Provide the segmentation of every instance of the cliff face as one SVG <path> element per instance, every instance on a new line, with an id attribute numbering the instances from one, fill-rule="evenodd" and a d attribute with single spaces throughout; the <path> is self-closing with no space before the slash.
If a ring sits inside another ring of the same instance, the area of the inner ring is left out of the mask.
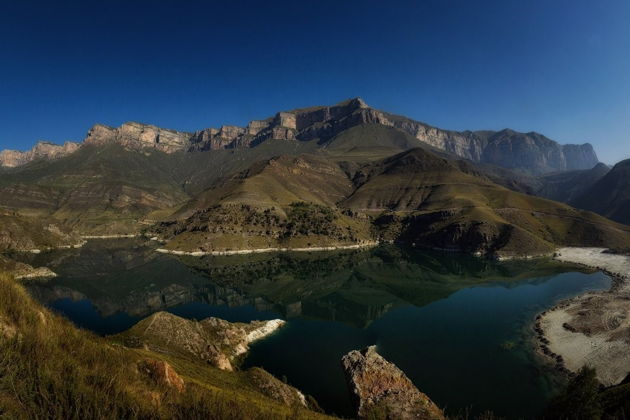
<path id="1" fill-rule="evenodd" d="M 80 146 L 80 143 L 70 142 L 66 142 L 62 145 L 57 145 L 50 142 L 40 141 L 30 150 L 26 151 L 6 150 L 0 151 L 0 166 L 9 167 L 16 167 L 40 158 L 51 159 L 59 158 L 70 154 L 77 150 Z"/>
<path id="2" fill-rule="evenodd" d="M 124 124 L 118 128 L 114 128 L 98 124 L 92 127 L 88 133 L 84 141 L 85 144 L 100 145 L 116 143 L 128 148 L 135 149 L 149 147 L 168 153 L 172 153 L 179 150 L 184 150 L 187 145 L 191 134 L 161 128 L 151 125 L 130 122 Z"/>
<path id="3" fill-rule="evenodd" d="M 217 128 L 207 128 L 193 133 L 181 132 L 133 122 L 126 123 L 117 128 L 98 124 L 91 128 L 84 140 L 85 144 L 101 145 L 115 143 L 131 149 L 152 148 L 168 153 L 180 151 L 203 151 L 254 147 L 268 140 L 304 141 L 317 140 L 321 144 L 326 143 L 347 129 L 361 125 L 376 124 L 395 128 L 412 136 L 420 142 L 469 160 L 521 170 L 535 174 L 578 169 L 590 169 L 599 162 L 591 145 L 561 145 L 537 133 L 519 133 L 511 130 L 474 132 L 468 131 L 460 132 L 444 130 L 403 117 L 390 114 L 371 108 L 359 97 L 331 106 L 320 106 L 277 113 L 274 117 L 249 122 L 246 127 L 224 126 Z M 66 143 L 63 147 L 47 143 L 40 143 L 30 152 L 3 151 L 0 155 L 0 166 L 18 166 L 40 157 L 52 158 L 67 155 L 81 146 L 77 143 Z"/>
<path id="4" fill-rule="evenodd" d="M 528 133 L 520 133 L 507 129 L 491 134 L 487 139 L 480 161 L 504 167 L 523 170 L 539 174 L 557 171 L 580 169 L 590 169 L 599 162 L 591 144 L 577 145 L 561 145 L 540 134 L 532 132 Z"/>

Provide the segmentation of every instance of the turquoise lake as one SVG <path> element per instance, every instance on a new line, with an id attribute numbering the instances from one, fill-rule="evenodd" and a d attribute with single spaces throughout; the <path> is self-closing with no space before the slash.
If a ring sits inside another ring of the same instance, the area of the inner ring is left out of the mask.
<path id="1" fill-rule="evenodd" d="M 43 303 L 72 320 L 77 325 L 103 335 L 119 333 L 153 312 L 164 310 L 193 320 L 214 316 L 232 321 L 283 318 L 289 323 L 272 336 L 253 345 L 243 367 L 260 366 L 317 399 L 326 412 L 350 417 L 353 413 L 339 360 L 346 352 L 375 344 L 379 353 L 402 369 L 419 388 L 450 414 L 489 411 L 508 418 L 536 418 L 562 381 L 533 354 L 532 325 L 535 315 L 560 300 L 586 291 L 609 288 L 611 279 L 602 273 L 586 273 L 577 268 L 545 260 L 497 262 L 466 256 L 388 246 L 363 251 L 269 254 L 222 257 L 177 257 L 155 253 L 153 243 L 134 239 L 90 241 L 84 248 L 14 256 L 33 265 L 47 265 L 60 276 L 45 283 L 31 283 L 28 290 Z"/>

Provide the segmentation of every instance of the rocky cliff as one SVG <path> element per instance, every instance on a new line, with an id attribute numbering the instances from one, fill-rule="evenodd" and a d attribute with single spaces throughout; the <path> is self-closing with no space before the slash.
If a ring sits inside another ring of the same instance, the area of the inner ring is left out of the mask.
<path id="1" fill-rule="evenodd" d="M 62 145 L 58 145 L 44 141 L 40 141 L 30 150 L 26 151 L 6 150 L 0 151 L 0 166 L 7 167 L 17 167 L 37 159 L 56 159 L 70 154 L 77 150 L 80 146 L 80 143 L 70 142 L 66 142 Z"/>
<path id="2" fill-rule="evenodd" d="M 482 162 L 509 168 L 518 169 L 538 174 L 560 171 L 582 169 L 590 169 L 599 162 L 591 144 L 577 145 L 561 145 L 536 132 L 520 133 L 507 129 L 497 132 L 477 134 L 485 143 L 480 160 Z"/>
<path id="3" fill-rule="evenodd" d="M 358 419 L 370 419 L 374 418 L 404 420 L 410 419 L 421 420 L 441 420 L 445 419 L 444 413 L 423 393 L 419 391 L 416 387 L 401 370 L 378 354 L 374 345 L 363 350 L 350 352 L 341 359 L 348 384 L 357 409 Z"/>
<path id="4" fill-rule="evenodd" d="M 84 141 L 85 144 L 100 145 L 112 143 L 117 143 L 128 148 L 135 149 L 149 147 L 168 153 L 185 149 L 191 134 L 172 130 L 164 129 L 151 125 L 142 124 L 134 122 L 128 122 L 117 128 L 113 128 L 108 126 L 97 124 L 90 129 Z"/>
<path id="5" fill-rule="evenodd" d="M 193 133 L 181 132 L 133 122 L 126 123 L 117 128 L 97 124 L 90 129 L 84 141 L 85 144 L 100 145 L 115 143 L 131 149 L 152 148 L 168 153 L 180 151 L 203 151 L 254 147 L 270 139 L 292 141 L 308 141 L 315 140 L 321 145 L 326 144 L 342 132 L 356 126 L 374 124 L 395 128 L 410 135 L 418 141 L 465 159 L 521 170 L 535 174 L 578 169 L 590 169 L 599 162 L 591 145 L 561 145 L 536 132 L 520 133 L 507 129 L 499 131 L 467 131 L 459 132 L 440 129 L 408 118 L 391 114 L 371 108 L 361 98 L 354 98 L 332 106 L 319 106 L 278 113 L 268 119 L 251 121 L 245 127 L 225 126 L 218 128 L 207 128 Z M 54 158 L 70 153 L 80 147 L 79 143 L 67 143 L 63 146 L 56 146 L 49 143 L 40 143 L 30 152 L 3 151 L 0 155 L 0 166 L 18 166 L 40 157 Z"/>

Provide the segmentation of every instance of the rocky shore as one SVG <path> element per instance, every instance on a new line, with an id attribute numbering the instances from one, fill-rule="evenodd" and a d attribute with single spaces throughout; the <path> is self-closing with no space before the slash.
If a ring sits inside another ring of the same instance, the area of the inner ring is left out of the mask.
<path id="1" fill-rule="evenodd" d="M 568 374 L 576 373 L 582 366 L 588 366 L 596 369 L 598 380 L 605 386 L 615 385 L 623 381 L 630 371 L 630 281 L 630 256 L 612 254 L 601 248 L 561 248 L 556 254 L 555 259 L 565 262 L 569 262 L 604 271 L 613 278 L 613 285 L 610 290 L 591 292 L 562 301 L 554 307 L 537 315 L 534 327 L 540 352 L 561 371 Z"/>

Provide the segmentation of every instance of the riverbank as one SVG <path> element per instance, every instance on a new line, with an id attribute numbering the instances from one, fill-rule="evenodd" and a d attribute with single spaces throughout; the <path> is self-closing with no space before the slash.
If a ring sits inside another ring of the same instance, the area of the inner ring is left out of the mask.
<path id="1" fill-rule="evenodd" d="M 605 386 L 615 385 L 623 381 L 630 371 L 630 256 L 607 253 L 604 248 L 560 248 L 554 258 L 559 261 L 573 263 L 600 270 L 613 277 L 613 285 L 609 291 L 589 292 L 561 302 L 554 307 L 538 315 L 535 325 L 540 352 L 547 357 L 562 371 L 576 373 L 582 366 L 589 366 L 596 369 L 598 380 Z"/>
<path id="2" fill-rule="evenodd" d="M 162 253 L 183 256 L 216 256 L 239 255 L 254 254 L 274 252 L 313 252 L 330 251 L 343 250 L 360 249 L 373 247 L 378 245 L 380 242 L 372 241 L 368 241 L 356 244 L 322 247 L 285 248 L 287 247 L 276 247 L 253 249 L 216 251 L 182 251 L 159 248 L 155 251 Z"/>

